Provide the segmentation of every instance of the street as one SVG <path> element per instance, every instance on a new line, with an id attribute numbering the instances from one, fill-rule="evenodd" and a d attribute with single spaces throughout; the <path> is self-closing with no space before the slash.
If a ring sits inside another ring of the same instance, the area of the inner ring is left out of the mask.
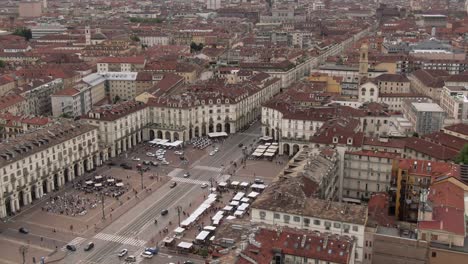
<path id="1" fill-rule="evenodd" d="M 174 256 L 170 254 L 162 253 L 150 259 L 143 260 L 140 256 L 145 246 L 149 244 L 153 246 L 164 238 L 164 234 L 159 235 L 166 226 L 170 232 L 177 227 L 178 218 L 177 213 L 177 207 L 187 210 L 198 205 L 209 192 L 209 188 L 202 189 L 201 184 L 219 180 L 219 177 L 229 170 L 232 162 L 242 159 L 242 149 L 237 145 L 241 143 L 247 146 L 253 143 L 260 134 L 260 124 L 258 122 L 244 132 L 235 134 L 226 139 L 223 143 L 215 143 L 220 151 L 213 156 L 205 155 L 199 160 L 194 162 L 188 169 L 191 174 L 189 178 L 182 178 L 187 169 L 176 168 L 168 174 L 178 185 L 171 190 L 168 182 L 155 192 L 151 194 L 112 223 L 89 239 L 78 237 L 69 242 L 77 246 L 77 252 L 68 252 L 66 258 L 60 263 L 115 263 L 120 261 L 116 254 L 124 248 L 128 249 L 130 255 L 137 256 L 137 262 L 152 263 L 167 263 L 187 260 L 188 258 Z M 83 251 L 83 247 L 90 241 L 94 242 L 95 248 L 87 252 Z M 169 213 L 161 217 L 161 210 L 168 209 Z M 204 263 L 199 259 L 190 259 L 196 263 Z M 153 223 L 156 218 L 158 223 Z"/>

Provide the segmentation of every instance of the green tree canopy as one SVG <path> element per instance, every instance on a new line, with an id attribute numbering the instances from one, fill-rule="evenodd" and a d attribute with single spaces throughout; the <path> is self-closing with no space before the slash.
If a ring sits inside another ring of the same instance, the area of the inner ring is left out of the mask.
<path id="1" fill-rule="evenodd" d="M 460 152 L 455 159 L 455 162 L 459 164 L 462 163 L 466 165 L 468 165 L 468 144 L 465 144 L 463 148 Z"/>
<path id="2" fill-rule="evenodd" d="M 32 33 L 30 29 L 26 28 L 22 27 L 24 28 L 17 28 L 13 33 L 13 35 L 21 36 L 25 38 L 28 42 L 32 37 Z"/>

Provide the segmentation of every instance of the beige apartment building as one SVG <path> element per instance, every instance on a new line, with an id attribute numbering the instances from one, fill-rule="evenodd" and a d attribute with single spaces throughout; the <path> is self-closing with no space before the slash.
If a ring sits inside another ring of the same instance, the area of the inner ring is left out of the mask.
<path id="1" fill-rule="evenodd" d="M 148 109 L 144 103 L 132 101 L 106 106 L 104 106 L 91 110 L 88 115 L 82 119 L 89 124 L 96 126 L 98 129 L 98 139 L 101 145 L 99 146 L 102 152 L 103 159 L 107 159 L 110 157 L 114 157 L 127 150 L 132 148 L 142 141 L 144 137 L 144 129 L 148 123 Z"/>
<path id="2" fill-rule="evenodd" d="M 68 182 L 97 166 L 101 165 L 102 161 L 99 151 L 98 140 L 98 128 L 81 122 L 63 123 L 39 129 L 33 132 L 27 133 L 5 142 L 0 143 L 0 218 L 13 214 L 36 199 L 40 199 L 45 193 L 49 193 L 59 188 Z"/>

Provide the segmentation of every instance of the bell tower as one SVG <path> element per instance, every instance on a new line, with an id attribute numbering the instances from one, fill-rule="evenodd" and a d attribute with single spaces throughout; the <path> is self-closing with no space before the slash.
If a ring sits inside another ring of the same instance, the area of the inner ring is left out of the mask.
<path id="1" fill-rule="evenodd" d="M 368 45 L 365 43 L 364 42 L 361 46 L 360 50 L 359 69 L 359 75 L 361 78 L 366 77 L 367 77 L 368 73 L 368 66 L 369 68 L 368 59 Z"/>
<path id="2" fill-rule="evenodd" d="M 85 37 L 86 45 L 91 45 L 91 30 L 89 25 L 88 25 L 86 26 L 85 27 Z"/>

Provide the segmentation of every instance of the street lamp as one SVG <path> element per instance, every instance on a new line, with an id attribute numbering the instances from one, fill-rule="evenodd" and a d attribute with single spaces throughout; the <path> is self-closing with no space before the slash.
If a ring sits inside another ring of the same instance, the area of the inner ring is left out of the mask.
<path id="1" fill-rule="evenodd" d="M 144 186 L 143 188 L 143 169 L 139 163 L 139 170 L 141 178 L 141 188 L 143 191 Z"/>
<path id="2" fill-rule="evenodd" d="M 107 218 L 105 218 L 104 203 L 104 195 L 105 194 L 101 193 L 101 203 L 102 215 L 102 219 L 104 220 Z"/>

